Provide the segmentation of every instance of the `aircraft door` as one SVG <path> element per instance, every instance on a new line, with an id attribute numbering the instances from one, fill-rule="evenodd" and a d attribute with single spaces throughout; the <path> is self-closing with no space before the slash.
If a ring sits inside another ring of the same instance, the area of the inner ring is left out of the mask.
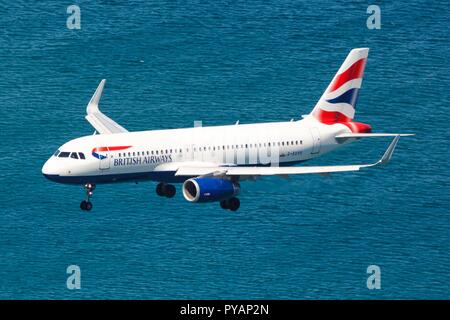
<path id="1" fill-rule="evenodd" d="M 195 161 L 203 161 L 203 150 L 200 149 L 202 148 L 197 145 L 193 144 L 192 146 L 191 144 L 192 152 L 192 160 Z"/>
<path id="2" fill-rule="evenodd" d="M 313 145 L 312 149 L 311 154 L 316 154 L 320 152 L 321 142 L 320 136 L 320 132 L 318 128 L 314 127 L 310 129 L 310 130 L 313 140 Z"/>
<path id="3" fill-rule="evenodd" d="M 99 169 L 104 170 L 106 170 L 110 168 L 110 156 L 109 152 L 105 151 L 106 152 L 102 152 L 100 156 Z"/>

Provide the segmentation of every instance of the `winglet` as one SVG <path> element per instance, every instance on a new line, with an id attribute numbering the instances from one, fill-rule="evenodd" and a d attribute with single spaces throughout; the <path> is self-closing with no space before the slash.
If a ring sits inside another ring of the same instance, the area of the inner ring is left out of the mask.
<path id="1" fill-rule="evenodd" d="M 91 124 L 98 133 L 103 134 L 107 134 L 127 132 L 127 130 L 105 115 L 100 111 L 98 106 L 106 80 L 104 78 L 99 84 L 88 105 L 86 109 L 87 114 L 85 117 L 87 121 Z"/>
<path id="2" fill-rule="evenodd" d="M 99 110 L 98 106 L 102 93 L 106 80 L 107 79 L 102 79 L 98 86 L 89 103 L 86 110 L 87 114 L 90 114 L 95 112 L 99 112 Z"/>
<path id="3" fill-rule="evenodd" d="M 396 135 L 392 142 L 391 142 L 383 156 L 378 162 L 377 164 L 386 164 L 390 160 L 398 142 L 400 138 L 400 135 Z"/>

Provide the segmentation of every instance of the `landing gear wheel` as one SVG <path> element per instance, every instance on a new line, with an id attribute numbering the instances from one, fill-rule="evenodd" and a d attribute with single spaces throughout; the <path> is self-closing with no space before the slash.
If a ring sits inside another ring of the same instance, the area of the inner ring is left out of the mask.
<path id="1" fill-rule="evenodd" d="M 232 211 L 236 211 L 239 209 L 240 205 L 240 201 L 238 198 L 234 197 L 220 201 L 220 205 L 222 209 L 228 209 Z"/>
<path id="2" fill-rule="evenodd" d="M 168 198 L 170 198 L 174 197 L 176 193 L 176 187 L 170 184 L 166 184 L 161 182 L 160 184 L 159 182 L 156 188 L 156 192 L 158 196 L 164 196 Z"/>
<path id="3" fill-rule="evenodd" d="M 176 190 L 175 186 L 168 184 L 163 187 L 164 193 L 167 198 L 171 198 L 175 196 L 176 192 Z"/>
<path id="4" fill-rule="evenodd" d="M 93 206 L 91 202 L 90 203 L 90 198 L 91 198 L 93 194 L 93 190 L 95 189 L 95 184 L 87 183 L 84 186 L 84 187 L 86 191 L 86 200 L 83 200 L 80 204 L 80 209 L 84 211 L 89 211 L 91 210 Z"/>
<path id="5" fill-rule="evenodd" d="M 240 200 L 238 198 L 234 197 L 228 200 L 228 208 L 232 211 L 237 211 L 239 209 L 240 205 Z"/>
<path id="6" fill-rule="evenodd" d="M 164 184 L 162 183 L 158 183 L 157 187 L 156 188 L 156 192 L 158 196 L 164 196 L 164 189 L 163 191 Z"/>
<path id="7" fill-rule="evenodd" d="M 89 200 L 86 204 L 86 209 L 84 210 L 89 211 L 91 210 L 93 206 L 91 202 Z"/>
<path id="8" fill-rule="evenodd" d="M 221 202 L 220 200 L 220 205 L 222 209 L 226 209 L 225 210 L 229 208 L 228 205 L 228 200 L 222 200 Z"/>
<path id="9" fill-rule="evenodd" d="M 93 206 L 91 202 L 89 201 L 83 200 L 80 204 L 80 206 L 81 210 L 85 211 L 89 211 L 91 210 Z"/>

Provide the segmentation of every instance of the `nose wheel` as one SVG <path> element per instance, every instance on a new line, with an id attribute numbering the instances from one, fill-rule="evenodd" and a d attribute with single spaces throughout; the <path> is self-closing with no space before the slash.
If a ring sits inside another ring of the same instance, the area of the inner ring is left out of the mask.
<path id="1" fill-rule="evenodd" d="M 95 189 L 95 185 L 94 184 L 86 183 L 84 187 L 86 191 L 86 199 L 81 202 L 80 205 L 80 209 L 84 211 L 89 211 L 91 210 L 93 206 L 91 202 L 90 203 L 90 198 L 91 198 L 93 194 L 93 190 Z"/>

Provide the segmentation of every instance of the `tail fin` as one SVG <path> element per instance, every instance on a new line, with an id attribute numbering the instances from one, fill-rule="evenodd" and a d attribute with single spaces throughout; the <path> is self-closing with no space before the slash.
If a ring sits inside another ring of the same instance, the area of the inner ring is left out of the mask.
<path id="1" fill-rule="evenodd" d="M 348 55 L 324 93 L 319 100 L 311 113 L 311 115 L 321 122 L 327 124 L 342 123 L 351 124 L 355 114 L 355 108 L 358 96 L 358 92 L 361 87 L 365 66 L 367 60 L 369 48 L 357 48 L 350 51 Z"/>

